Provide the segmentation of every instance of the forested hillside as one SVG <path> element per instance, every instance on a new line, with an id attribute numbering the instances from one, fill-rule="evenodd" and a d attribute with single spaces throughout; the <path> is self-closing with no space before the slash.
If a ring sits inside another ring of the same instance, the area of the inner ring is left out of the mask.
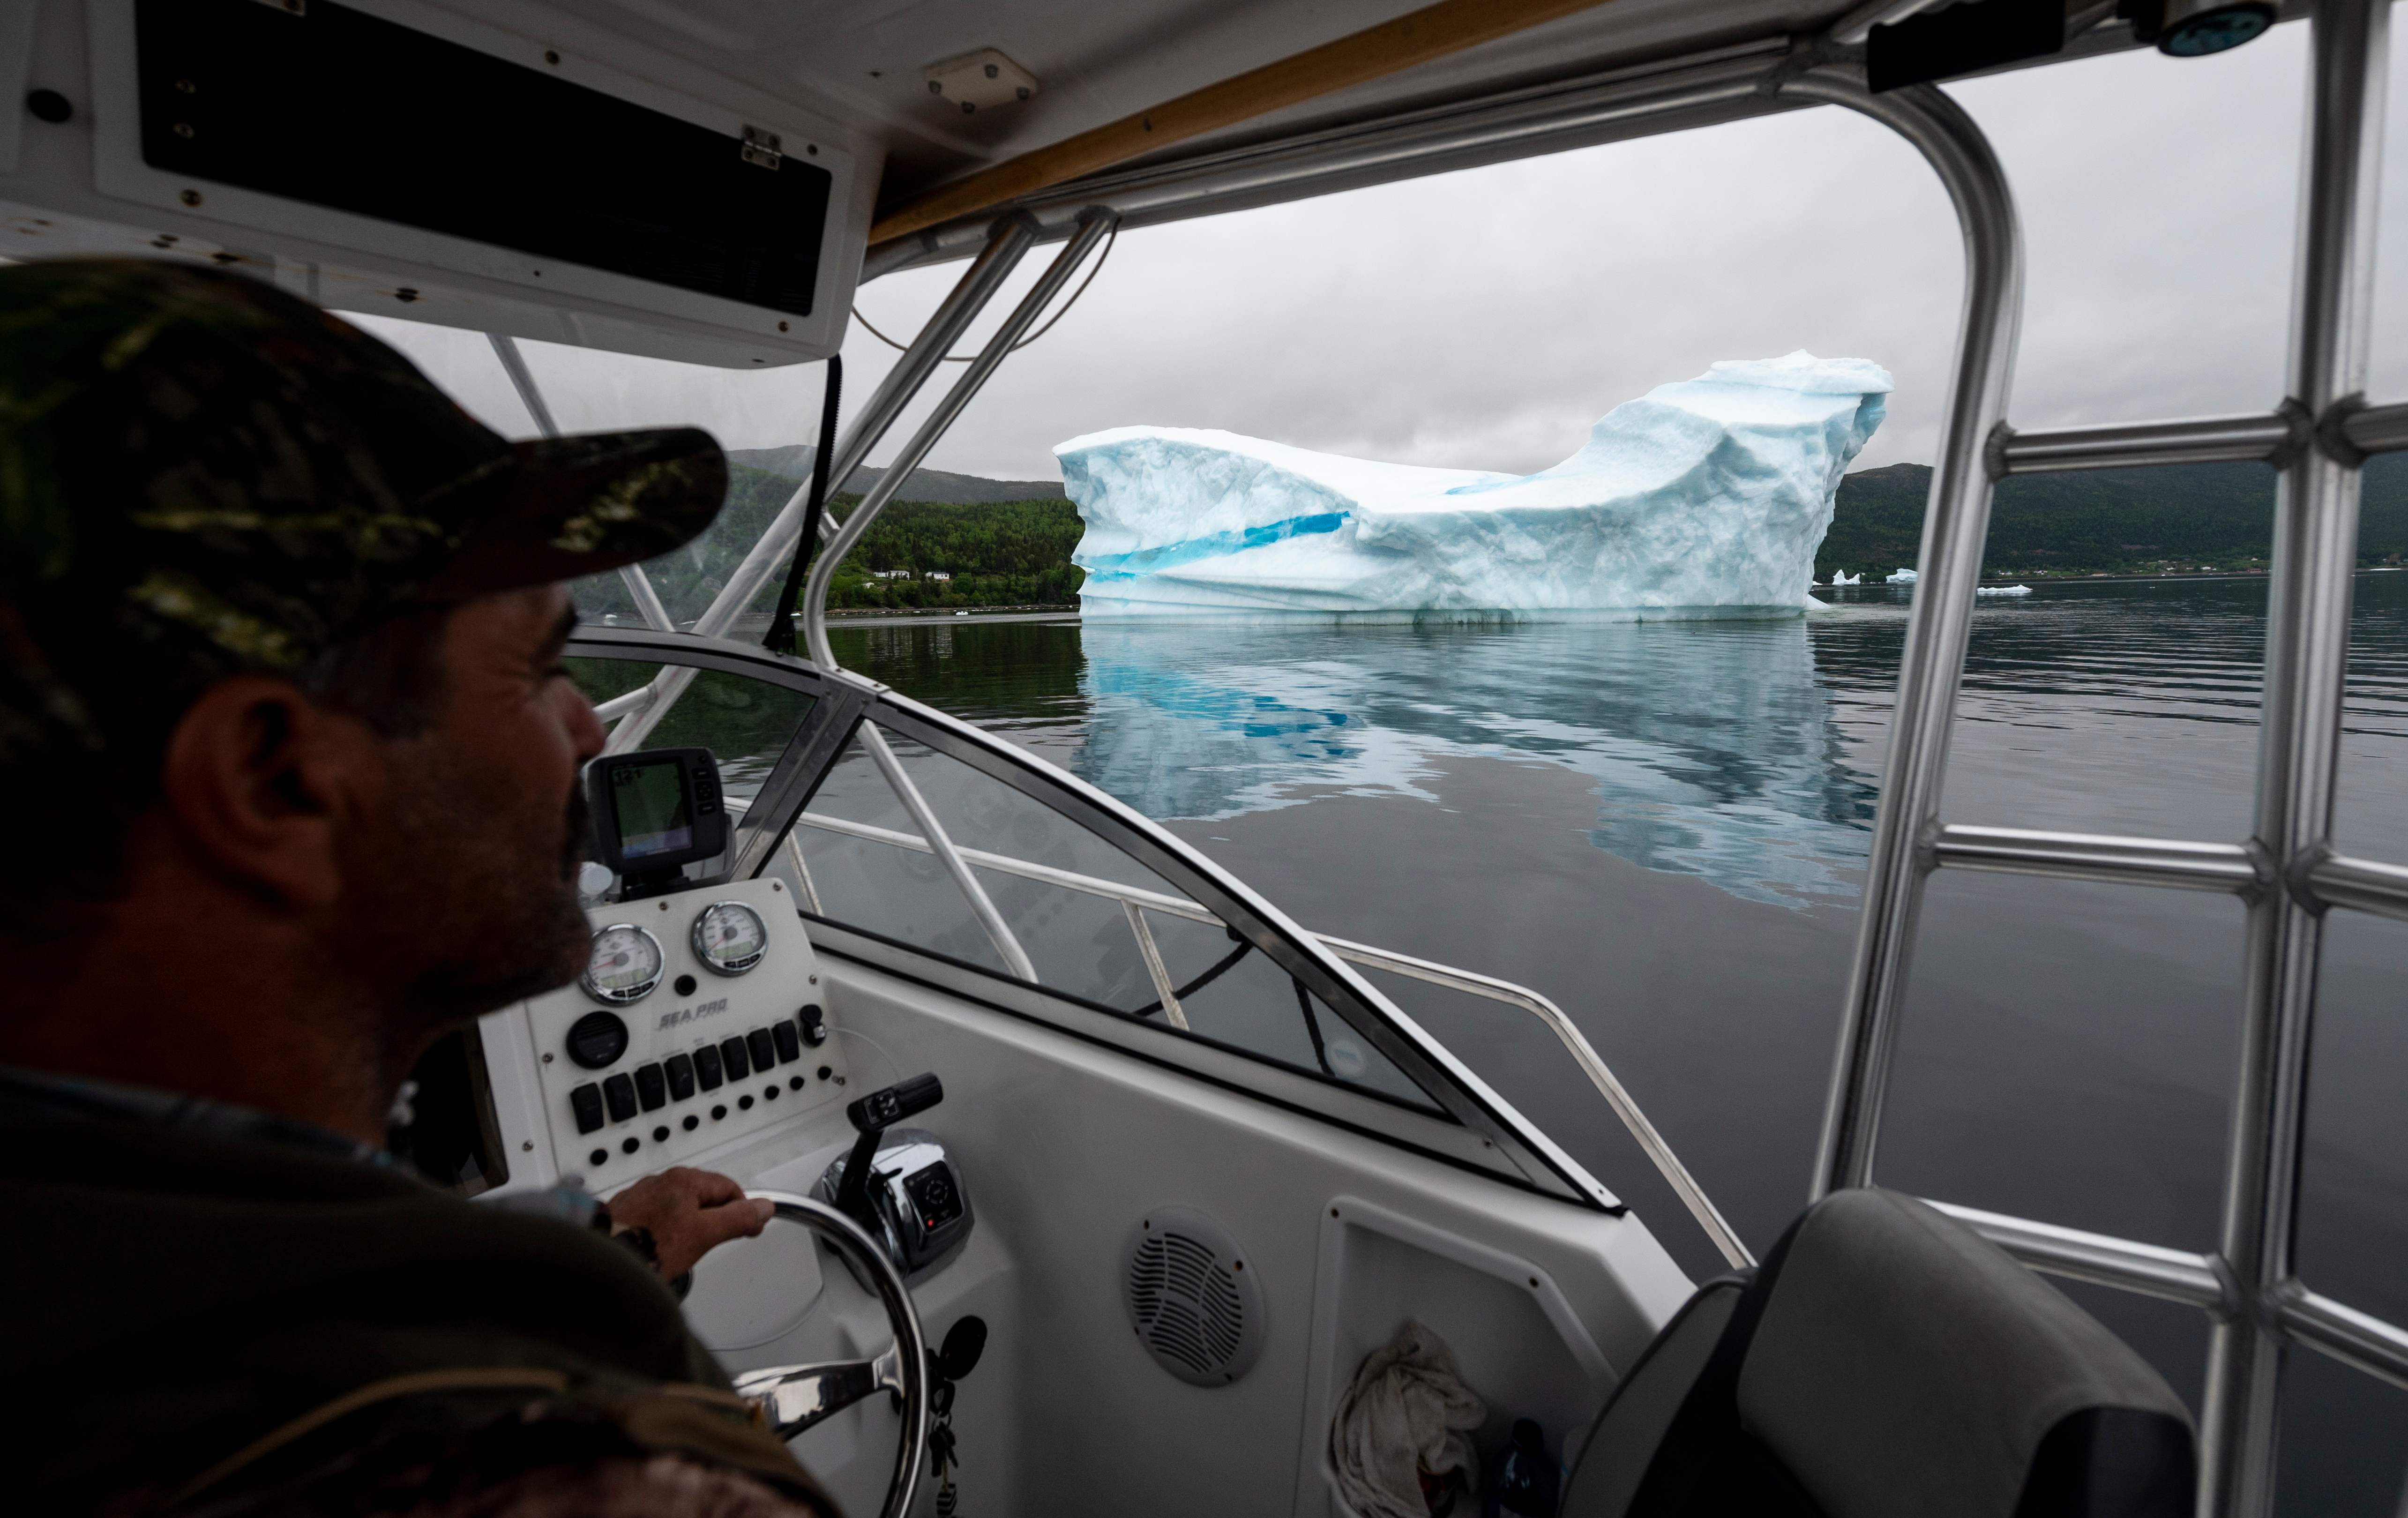
<path id="1" fill-rule="evenodd" d="M 2275 475 L 2262 465 L 2217 464 L 2013 477 L 1997 488 L 1985 566 L 1986 574 L 2031 577 L 2048 574 L 2263 568 L 2269 550 Z M 1834 521 L 1816 558 L 1816 578 L 1828 580 L 1835 569 L 1880 580 L 1897 568 L 1914 566 L 1931 471 L 1924 465 L 1901 465 L 1848 475 L 1838 494 Z M 2366 470 L 2359 556 L 2362 562 L 2397 562 L 2408 549 L 2408 456 L 2388 453 L 2372 460 Z"/>
<path id="2" fill-rule="evenodd" d="M 921 467 L 913 471 L 895 495 L 899 502 L 992 503 L 1063 497 L 1063 486 L 1057 481 L 998 480 Z M 781 476 L 798 484 L 808 482 L 816 451 L 810 444 L 796 444 L 775 449 L 729 451 L 730 463 Z M 864 465 L 845 483 L 854 491 L 867 494 L 884 477 L 885 470 Z"/>
<path id="3" fill-rule="evenodd" d="M 831 594 L 831 605 L 839 609 L 1073 605 L 1082 574 L 1068 562 L 1082 530 L 1073 505 L 1058 496 L 1051 499 L 953 504 L 898 501 L 890 503 L 848 559 Z M 793 480 L 738 465 L 732 466 L 728 503 L 704 537 L 645 566 L 674 621 L 695 619 L 724 586 L 744 554 L 796 489 Z M 634 602 L 617 575 L 580 582 L 577 598 L 588 615 L 635 616 Z M 751 610 L 767 614 L 784 580 L 779 574 L 756 596 Z M 833 512 L 840 520 L 859 500 L 851 493 L 834 498 Z M 905 570 L 913 579 L 873 579 L 872 570 Z M 951 574 L 945 582 L 924 578 L 932 571 Z"/>

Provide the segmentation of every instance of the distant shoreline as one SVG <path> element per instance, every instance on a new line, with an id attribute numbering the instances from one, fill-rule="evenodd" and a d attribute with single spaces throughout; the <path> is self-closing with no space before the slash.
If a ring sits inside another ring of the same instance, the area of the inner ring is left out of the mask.
<path id="1" fill-rule="evenodd" d="M 2267 570 L 2244 570 L 2152 574 L 2066 572 L 1983 577 L 1978 584 L 1985 586 L 2111 583 L 2267 580 Z M 1836 587 L 1819 582 L 1811 588 L 1815 591 L 1883 591 L 1913 587 L 1896 586 L 1885 580 Z M 2400 567 L 2387 566 L 2359 566 L 2355 571 L 2356 575 L 2407 572 Z"/>

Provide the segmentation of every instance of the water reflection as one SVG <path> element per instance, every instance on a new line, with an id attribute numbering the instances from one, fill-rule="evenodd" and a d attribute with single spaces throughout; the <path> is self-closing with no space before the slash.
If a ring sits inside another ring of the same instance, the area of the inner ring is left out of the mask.
<path id="1" fill-rule="evenodd" d="M 1557 764 L 1589 777 L 1597 790 L 1594 845 L 1652 870 L 1698 876 L 1743 899 L 1790 906 L 1855 895 L 1874 805 L 1870 778 L 1853 767 L 1804 619 L 1779 622 L 1565 624 L 1477 628 L 1089 625 L 1081 634 L 1088 730 L 1069 766 L 1085 779 L 1157 818 L 1216 819 L 1300 804 L 1316 796 L 1397 795 L 1440 803 L 1430 782 L 1448 758 L 1469 755 Z"/>

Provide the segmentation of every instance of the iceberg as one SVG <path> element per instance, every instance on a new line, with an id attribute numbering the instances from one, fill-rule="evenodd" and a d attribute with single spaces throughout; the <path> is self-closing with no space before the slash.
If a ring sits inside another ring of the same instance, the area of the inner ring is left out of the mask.
<path id="1" fill-rule="evenodd" d="M 1136 426 L 1087 434 L 1056 446 L 1065 486 L 1085 526 L 1072 561 L 1086 572 L 1081 605 L 1086 617 L 1295 612 L 1740 616 L 1801 612 L 1842 475 L 1882 422 L 1892 376 L 1870 360 L 1818 358 L 1802 351 L 1776 359 L 1716 362 L 1698 379 L 1660 386 L 1600 418 L 1579 452 L 1528 476 L 1390 464 L 1327 454 L 1215 430 Z"/>
<path id="2" fill-rule="evenodd" d="M 1842 571 L 1835 571 L 1830 584 L 1835 587 L 1861 585 L 1864 581 L 1861 574 L 1852 577 Z"/>
<path id="3" fill-rule="evenodd" d="M 2019 583 L 2008 586 L 1977 586 L 1976 596 L 2025 596 L 2035 594 L 2028 585 Z"/>
<path id="4" fill-rule="evenodd" d="M 1901 567 L 1886 578 L 1886 583 L 1895 584 L 1914 584 L 1917 580 L 1917 573 L 1914 569 Z"/>

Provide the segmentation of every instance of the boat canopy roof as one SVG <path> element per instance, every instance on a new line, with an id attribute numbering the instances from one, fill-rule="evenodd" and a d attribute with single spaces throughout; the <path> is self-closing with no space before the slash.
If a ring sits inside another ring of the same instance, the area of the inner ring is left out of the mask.
<path id="1" fill-rule="evenodd" d="M 1814 104 L 1774 87 L 1785 70 L 1864 66 L 1870 36 L 1953 28 L 1924 79 L 2060 60 L 2143 45 L 2114 0 L 2080 0 L 2039 41 L 1962 50 L 1961 36 L 1997 32 L 2033 7 L 1985 0 L 52 0 L 10 10 L 32 34 L 22 85 L 58 85 L 57 107 L 0 132 L 0 255 L 153 249 L 272 265 L 278 279 L 326 303 L 483 330 L 732 365 L 793 364 L 837 351 L 856 283 L 904 268 L 975 255 L 998 214 L 1030 213 L 1043 240 L 1065 238 L 1092 206 L 1133 227 Z"/>

